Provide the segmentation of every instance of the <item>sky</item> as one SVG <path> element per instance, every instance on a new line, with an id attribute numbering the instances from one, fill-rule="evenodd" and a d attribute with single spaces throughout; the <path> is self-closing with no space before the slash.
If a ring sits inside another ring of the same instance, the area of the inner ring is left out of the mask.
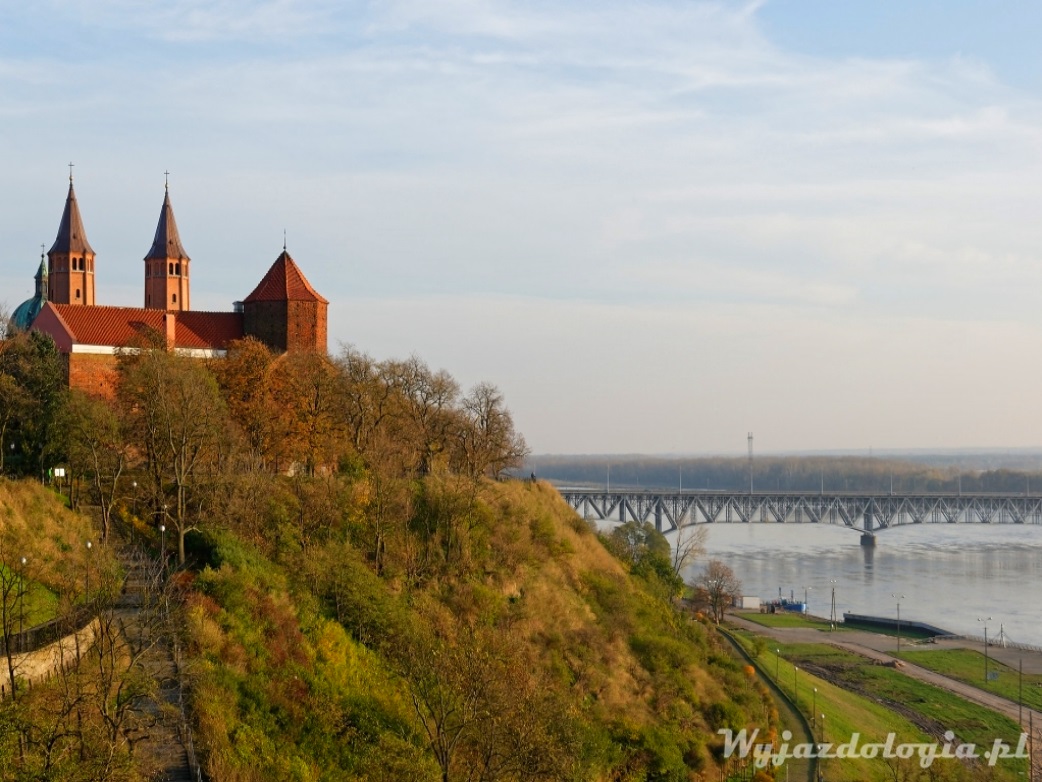
<path id="1" fill-rule="evenodd" d="M 417 355 L 469 387 L 483 380 L 497 384 L 535 453 L 742 453 L 752 431 L 758 451 L 1042 446 L 1042 107 L 1042 4 L 964 0 L 840 3 L 829 0 L 769 0 L 765 2 L 424 0 L 39 0 L 0 5 L 0 298 L 11 309 L 30 295 L 41 246 L 54 241 L 73 163 L 78 202 L 96 258 L 98 304 L 141 306 L 144 264 L 162 204 L 165 170 L 184 247 L 192 258 L 192 307 L 224 311 L 251 291 L 284 244 L 330 306 L 330 351 L 349 343 L 381 360 Z"/>

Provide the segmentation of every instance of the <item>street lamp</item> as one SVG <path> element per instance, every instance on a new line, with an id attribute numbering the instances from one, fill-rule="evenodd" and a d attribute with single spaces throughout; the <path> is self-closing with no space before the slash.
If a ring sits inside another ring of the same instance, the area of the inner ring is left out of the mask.
<path id="1" fill-rule="evenodd" d="M 837 618 L 836 613 L 836 587 L 837 579 L 830 579 L 829 583 L 831 584 L 831 598 L 830 621 L 830 631 L 834 630 Z"/>
<path id="2" fill-rule="evenodd" d="M 87 557 L 85 567 L 85 582 L 86 586 L 85 597 L 85 602 L 89 604 L 90 598 L 89 580 L 90 566 L 90 555 L 92 548 L 92 543 L 89 539 L 86 543 L 87 553 Z"/>
<path id="3" fill-rule="evenodd" d="M 159 530 L 161 533 L 161 560 L 165 570 L 166 553 L 165 540 L 165 536 L 166 528 L 165 524 L 160 524 Z"/>
<path id="4" fill-rule="evenodd" d="M 27 593 L 25 585 L 25 570 L 27 563 L 27 558 L 23 556 L 20 560 L 21 568 L 19 574 L 19 637 L 22 634 L 24 625 L 25 599 Z"/>
<path id="5" fill-rule="evenodd" d="M 805 586 L 804 589 L 805 594 L 804 607 L 804 614 L 809 614 L 809 607 L 808 592 L 814 588 L 810 586 Z"/>
<path id="6" fill-rule="evenodd" d="M 780 648 L 776 648 L 776 681 L 780 681 Z"/>
<path id="7" fill-rule="evenodd" d="M 891 596 L 897 600 L 897 653 L 900 654 L 901 634 L 900 611 L 900 600 L 905 598 L 904 594 L 899 595 L 893 592 Z"/>
<path id="8" fill-rule="evenodd" d="M 794 665 L 794 670 L 793 674 L 794 678 L 794 703 L 796 703 L 798 709 L 798 684 L 797 680 L 798 666 Z"/>
<path id="9" fill-rule="evenodd" d="M 987 626 L 987 622 L 993 619 L 989 616 L 985 618 L 979 617 L 978 616 L 977 621 L 983 623 L 984 629 L 984 681 L 987 682 L 988 678 L 988 649 Z"/>
<path id="10" fill-rule="evenodd" d="M 817 713 L 816 708 L 816 697 L 817 689 L 815 686 L 813 689 L 812 716 L 812 732 L 816 725 L 816 717 Z"/>

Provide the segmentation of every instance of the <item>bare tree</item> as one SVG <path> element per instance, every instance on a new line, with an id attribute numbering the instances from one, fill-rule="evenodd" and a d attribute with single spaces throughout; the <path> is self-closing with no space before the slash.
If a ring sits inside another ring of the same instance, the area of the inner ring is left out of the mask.
<path id="1" fill-rule="evenodd" d="M 706 542 L 708 538 L 708 526 L 702 525 L 689 524 L 681 527 L 677 530 L 676 542 L 672 549 L 671 559 L 674 572 L 680 577 L 683 570 L 706 552 Z"/>
<path id="2" fill-rule="evenodd" d="M 146 456 L 154 490 L 155 510 L 163 520 L 169 519 L 177 533 L 179 563 L 185 562 L 184 538 L 187 532 L 196 528 L 200 515 L 198 511 L 201 484 L 204 473 L 216 471 L 219 443 L 225 432 L 226 412 L 215 380 L 205 367 L 195 360 L 159 350 L 153 349 L 144 352 L 138 360 L 127 363 L 121 385 L 132 432 Z M 194 509 L 189 507 L 189 500 L 195 497 Z"/>
<path id="3" fill-rule="evenodd" d="M 726 608 L 741 592 L 742 586 L 741 581 L 737 578 L 732 569 L 719 560 L 710 560 L 705 569 L 696 579 L 695 586 L 704 590 L 712 615 L 716 622 L 722 621 Z"/>
<path id="4" fill-rule="evenodd" d="M 102 538 L 108 539 L 112 509 L 118 497 L 120 479 L 127 464 L 129 447 L 121 421 L 111 406 L 101 400 L 74 389 L 70 393 L 60 428 L 64 435 L 71 466 L 88 477 L 92 498 L 101 510 Z"/>
<path id="5" fill-rule="evenodd" d="M 487 475 L 491 477 L 499 477 L 505 470 L 521 466 L 529 451 L 523 436 L 515 431 L 511 414 L 505 405 L 503 395 L 496 386 L 486 382 L 478 384 L 462 402 L 462 410 L 465 420 L 460 439 L 464 470 L 473 476 Z"/>

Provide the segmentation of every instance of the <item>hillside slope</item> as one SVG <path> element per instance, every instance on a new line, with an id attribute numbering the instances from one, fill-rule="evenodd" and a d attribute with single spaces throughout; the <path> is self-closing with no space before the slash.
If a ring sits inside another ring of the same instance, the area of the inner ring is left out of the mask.
<path id="1" fill-rule="evenodd" d="M 346 485 L 320 478 L 242 489 L 228 508 L 228 530 L 209 534 L 204 554 L 209 564 L 193 581 L 187 603 L 189 641 L 194 660 L 198 743 L 211 778 L 225 780 L 471 779 L 684 780 L 715 765 L 719 727 L 743 728 L 765 712 L 763 695 L 702 625 L 677 613 L 657 584 L 630 574 L 547 484 L 482 482 L 437 476 L 391 486 L 363 476 Z"/>

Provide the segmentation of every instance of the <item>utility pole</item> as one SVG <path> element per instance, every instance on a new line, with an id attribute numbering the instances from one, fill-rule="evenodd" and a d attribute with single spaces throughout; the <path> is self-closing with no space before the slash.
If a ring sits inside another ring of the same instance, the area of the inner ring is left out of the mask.
<path id="1" fill-rule="evenodd" d="M 749 491 L 750 495 L 753 494 L 754 487 L 753 474 L 753 432 L 748 432 L 748 456 L 749 478 Z"/>

